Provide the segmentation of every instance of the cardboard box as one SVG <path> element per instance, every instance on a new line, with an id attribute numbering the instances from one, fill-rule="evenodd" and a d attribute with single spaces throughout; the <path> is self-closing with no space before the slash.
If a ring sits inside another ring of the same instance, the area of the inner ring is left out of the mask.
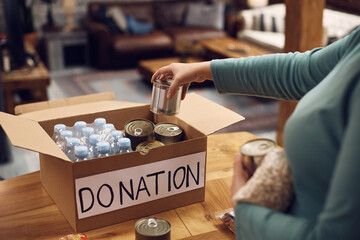
<path id="1" fill-rule="evenodd" d="M 174 117 L 155 115 L 150 112 L 148 104 L 113 101 L 114 93 L 103 93 L 21 106 L 15 110 L 21 116 L 16 116 L 0 112 L 0 122 L 11 142 L 15 146 L 39 152 L 41 178 L 42 184 L 70 224 L 77 232 L 81 232 L 141 217 L 203 201 L 205 194 L 207 135 L 245 118 L 196 94 L 188 94 L 186 98 L 181 105 L 180 113 Z M 146 155 L 142 155 L 138 152 L 134 152 L 72 163 L 51 139 L 54 124 L 61 123 L 72 126 L 76 121 L 80 120 L 92 123 L 96 117 L 104 117 L 118 129 L 123 130 L 125 123 L 130 120 L 142 118 L 155 122 L 171 122 L 179 125 L 184 129 L 185 135 L 184 141 L 153 149 Z"/>

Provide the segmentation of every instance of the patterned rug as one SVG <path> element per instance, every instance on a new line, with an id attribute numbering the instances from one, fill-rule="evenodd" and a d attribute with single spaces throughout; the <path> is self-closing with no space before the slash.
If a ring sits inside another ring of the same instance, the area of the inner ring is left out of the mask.
<path id="1" fill-rule="evenodd" d="M 52 81 L 59 89 L 65 97 L 77 96 L 87 94 L 110 91 L 114 92 L 117 100 L 129 101 L 143 103 L 150 103 L 151 95 L 152 85 L 141 76 L 136 69 L 129 69 L 131 70 L 109 71 L 89 70 L 84 72 L 61 76 L 52 76 Z M 247 119 L 219 131 L 220 132 L 245 131 L 274 131 L 276 127 L 278 108 L 278 101 L 266 99 L 239 95 L 229 95 L 219 94 L 211 82 L 204 85 L 191 86 L 189 92 L 194 92 L 238 113 Z"/>

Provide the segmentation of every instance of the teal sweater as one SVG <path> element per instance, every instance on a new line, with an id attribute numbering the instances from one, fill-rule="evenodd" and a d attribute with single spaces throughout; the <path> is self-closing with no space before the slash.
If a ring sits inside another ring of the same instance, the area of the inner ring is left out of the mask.
<path id="1" fill-rule="evenodd" d="M 278 99 L 295 100 L 300 100 L 298 106 L 286 124 L 284 132 L 284 147 L 294 179 L 295 199 L 287 213 L 283 213 L 255 205 L 242 203 L 238 204 L 235 209 L 235 217 L 237 239 L 246 240 L 258 240 L 262 239 L 281 240 L 300 239 L 298 240 L 317 239 L 329 240 L 338 239 L 345 240 L 360 239 L 360 26 L 348 36 L 324 48 L 319 48 L 303 53 L 276 54 L 264 56 L 235 59 L 215 60 L 211 61 L 211 69 L 215 85 L 220 93 L 236 93 L 270 97 Z"/>

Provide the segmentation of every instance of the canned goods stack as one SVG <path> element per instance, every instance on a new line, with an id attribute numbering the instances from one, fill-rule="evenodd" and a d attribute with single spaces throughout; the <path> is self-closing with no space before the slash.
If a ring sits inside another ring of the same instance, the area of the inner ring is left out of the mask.
<path id="1" fill-rule="evenodd" d="M 146 119 L 135 119 L 126 123 L 124 128 L 125 136 L 131 140 L 132 144 L 132 149 L 139 151 L 146 154 L 149 150 L 153 148 L 163 146 L 172 143 L 179 142 L 182 140 L 183 132 L 182 128 L 176 124 L 168 123 L 161 123 L 155 124 L 150 121 Z"/>
<path id="2" fill-rule="evenodd" d="M 181 127 L 175 124 L 169 123 L 160 123 L 156 124 L 146 119 L 135 119 L 130 121 L 125 124 L 124 128 L 125 138 L 122 131 L 115 129 L 114 125 L 106 122 L 105 118 L 96 118 L 93 123 L 87 123 L 83 121 L 78 121 L 72 126 L 67 126 L 63 124 L 57 124 L 54 126 L 53 139 L 60 148 L 64 151 L 71 161 L 75 162 L 118 154 L 130 152 L 134 150 L 138 151 L 142 154 L 147 154 L 150 149 L 181 141 L 183 135 L 183 131 Z"/>
<path id="3" fill-rule="evenodd" d="M 75 162 L 118 154 L 132 151 L 130 139 L 124 138 L 122 131 L 116 130 L 113 124 L 106 122 L 106 119 L 102 118 L 96 118 L 93 123 L 87 123 L 83 121 L 79 121 L 75 122 L 74 126 L 67 126 L 63 124 L 56 124 L 54 127 L 54 132 L 52 138 L 60 148 L 64 151 L 71 161 Z"/>

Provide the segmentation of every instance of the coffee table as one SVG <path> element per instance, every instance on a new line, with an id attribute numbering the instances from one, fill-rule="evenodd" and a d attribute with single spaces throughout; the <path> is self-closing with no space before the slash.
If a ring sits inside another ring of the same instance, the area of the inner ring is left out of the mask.
<path id="1" fill-rule="evenodd" d="M 18 104 L 24 104 L 29 102 L 44 101 L 48 101 L 47 88 L 50 83 L 50 74 L 45 66 L 40 60 L 37 66 L 31 69 L 24 67 L 23 68 L 11 71 L 10 73 L 0 72 L 4 95 L 6 111 L 10 113 L 14 114 L 14 107 Z M 21 90 L 26 90 L 30 91 L 31 95 L 31 100 L 24 102 L 25 101 L 17 102 L 15 101 L 15 97 L 16 93 Z"/>
<path id="2" fill-rule="evenodd" d="M 237 58 L 244 57 L 261 55 L 275 53 L 266 49 L 251 43 L 241 40 L 230 37 L 223 37 L 221 38 L 215 38 L 200 40 L 199 43 L 203 45 L 207 53 L 207 57 L 211 59 L 232 58 Z"/>
<path id="3" fill-rule="evenodd" d="M 138 65 L 138 69 L 139 73 L 143 75 L 145 79 L 146 80 L 150 81 L 152 76 L 155 72 L 155 71 L 164 66 L 168 65 L 172 63 L 177 63 L 181 62 L 179 57 L 172 57 L 170 58 L 163 58 L 157 59 L 143 60 L 139 61 Z M 204 61 L 205 60 L 200 58 L 194 57 L 188 57 L 185 62 L 187 63 L 191 63 Z"/>

